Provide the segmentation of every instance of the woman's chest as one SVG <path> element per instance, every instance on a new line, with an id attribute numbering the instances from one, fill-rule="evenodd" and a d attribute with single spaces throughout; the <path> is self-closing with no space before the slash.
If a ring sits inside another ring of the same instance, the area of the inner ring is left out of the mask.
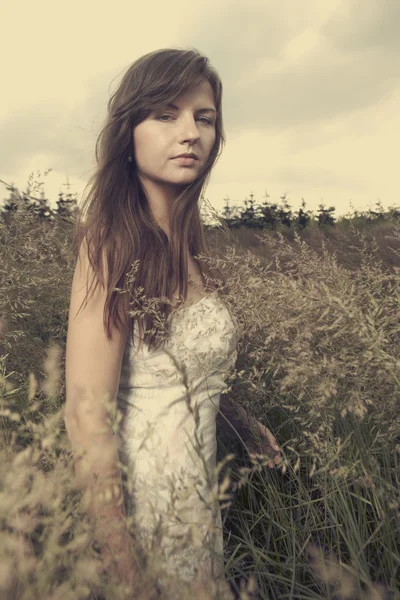
<path id="1" fill-rule="evenodd" d="M 205 281 L 197 262 L 190 256 L 188 259 L 188 291 L 186 300 L 183 305 L 184 308 L 197 303 L 206 295 L 205 288 Z M 173 294 L 173 305 L 174 309 L 177 305 L 178 295 L 178 289 L 177 287 Z"/>

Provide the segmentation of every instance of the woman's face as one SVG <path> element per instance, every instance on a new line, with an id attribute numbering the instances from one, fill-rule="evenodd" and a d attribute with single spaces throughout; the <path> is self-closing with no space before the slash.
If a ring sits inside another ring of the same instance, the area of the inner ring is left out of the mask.
<path id="1" fill-rule="evenodd" d="M 189 184 L 196 179 L 207 159 L 215 141 L 216 134 L 215 127 L 216 116 L 212 86 L 206 81 L 180 95 L 172 103 L 179 108 L 173 108 L 166 106 L 153 112 L 143 121 L 133 129 L 134 152 L 139 176 L 146 188 L 162 188 L 166 191 L 176 191 L 180 186 Z M 186 152 L 194 152 L 199 158 L 190 165 L 186 165 L 173 157 Z M 203 109 L 215 109 L 207 111 Z"/>

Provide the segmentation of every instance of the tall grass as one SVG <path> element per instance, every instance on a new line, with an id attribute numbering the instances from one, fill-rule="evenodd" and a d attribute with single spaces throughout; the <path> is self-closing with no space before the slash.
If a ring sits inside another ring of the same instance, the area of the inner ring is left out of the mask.
<path id="1" fill-rule="evenodd" d="M 319 251 L 295 233 L 289 242 L 282 233 L 256 235 L 257 247 L 253 252 L 231 239 L 224 247 L 221 235 L 215 242 L 215 259 L 231 282 L 227 301 L 240 326 L 239 359 L 229 382 L 229 396 L 272 430 L 280 443 L 284 469 L 270 471 L 267 459 L 250 463 L 239 440 L 218 436 L 218 463 L 219 497 L 224 526 L 225 574 L 229 587 L 210 581 L 191 590 L 171 578 L 165 598 L 374 599 L 400 598 L 400 536 L 399 460 L 400 448 L 400 269 L 394 264 L 389 269 L 377 256 L 377 240 L 368 243 L 365 231 L 352 228 L 352 243 L 328 250 L 324 237 Z M 0 434 L 0 597 L 9 599 L 146 598 L 145 589 L 163 567 L 144 557 L 142 579 L 135 590 L 125 591 L 99 574 L 99 558 L 93 546 L 93 530 L 85 511 L 85 497 L 74 480 L 70 447 L 64 427 L 65 380 L 63 371 L 69 298 L 74 262 L 66 229 L 41 227 L 28 214 L 20 213 L 8 227 L 0 223 L 0 241 L 2 252 L 0 299 L 1 309 Z M 400 228 L 394 224 L 379 231 L 380 248 L 399 258 Z M 359 256 L 358 268 L 344 267 L 336 255 Z M 121 415 L 110 415 L 110 424 L 118 429 Z"/>

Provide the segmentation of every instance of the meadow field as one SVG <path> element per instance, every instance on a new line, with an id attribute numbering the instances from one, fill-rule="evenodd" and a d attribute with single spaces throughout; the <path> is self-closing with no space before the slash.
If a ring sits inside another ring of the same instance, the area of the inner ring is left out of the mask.
<path id="1" fill-rule="evenodd" d="M 206 231 L 213 258 L 229 280 L 227 300 L 242 330 L 236 367 L 229 379 L 228 395 L 273 432 L 282 448 L 283 468 L 270 470 L 267 459 L 249 460 L 241 442 L 218 435 L 219 495 L 224 531 L 225 576 L 230 586 L 185 592 L 180 588 L 172 598 L 255 598 L 275 600 L 394 600 L 400 598 L 400 222 L 380 220 L 373 224 L 358 219 L 327 228 L 312 226 L 298 232 L 292 230 L 256 231 L 249 229 Z M 148 598 L 147 586 L 154 574 L 145 570 L 136 590 L 127 590 L 99 574 L 99 558 L 93 546 L 93 532 L 84 509 L 84 496 L 74 480 L 70 446 L 64 425 L 65 383 L 64 364 L 70 289 L 76 260 L 71 247 L 72 225 L 61 222 L 50 227 L 20 210 L 7 225 L 0 220 L 1 271 L 0 278 L 0 528 L 0 600 L 64 600 L 112 598 Z"/>

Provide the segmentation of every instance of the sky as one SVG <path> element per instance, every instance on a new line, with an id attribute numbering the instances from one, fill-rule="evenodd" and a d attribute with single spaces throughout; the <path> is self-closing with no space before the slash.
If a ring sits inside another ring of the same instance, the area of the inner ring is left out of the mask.
<path id="1" fill-rule="evenodd" d="M 107 110 L 107 103 L 129 65 L 143 55 L 161 48 L 195 48 L 208 57 L 223 82 L 222 104 L 226 144 L 203 195 L 220 215 L 227 204 L 242 206 L 251 193 L 256 204 L 280 202 L 283 195 L 294 211 L 298 210 L 304 197 L 306 209 L 316 211 L 319 205 L 334 206 L 336 216 L 375 208 L 378 201 L 386 208 L 400 205 L 399 151 L 400 138 L 400 0 L 250 0 L 150 2 L 139 3 L 116 0 L 111 3 L 71 0 L 62 7 L 50 0 L 24 1 L 3 6 L 0 42 L 2 89 L 0 96 L 0 179 L 25 191 L 30 173 L 43 182 L 42 189 L 54 209 L 60 191 L 75 193 L 78 203 L 82 201 L 84 189 L 96 166 L 95 144 Z M 0 203 L 9 195 L 5 185 L 0 183 Z"/>

